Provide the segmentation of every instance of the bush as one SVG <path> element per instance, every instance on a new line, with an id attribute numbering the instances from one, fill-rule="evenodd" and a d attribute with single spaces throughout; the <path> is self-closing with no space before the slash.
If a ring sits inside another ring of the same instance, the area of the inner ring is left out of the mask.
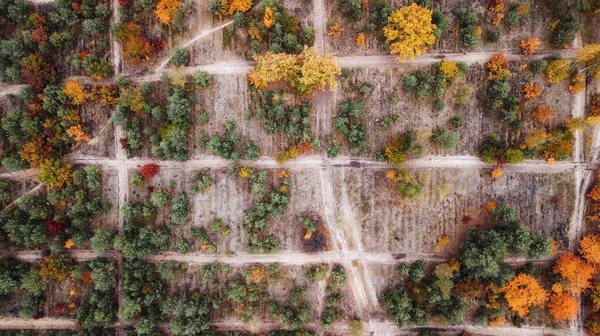
<path id="1" fill-rule="evenodd" d="M 171 222 L 174 224 L 179 224 L 183 223 L 188 219 L 189 215 L 189 202 L 187 197 L 185 194 L 181 194 L 174 197 L 172 201 L 171 212 Z"/>
<path id="2" fill-rule="evenodd" d="M 325 279 L 326 275 L 326 271 L 324 267 L 320 266 L 312 266 L 307 273 L 308 278 L 312 281 L 319 281 Z"/>
<path id="3" fill-rule="evenodd" d="M 168 204 L 170 200 L 170 198 L 167 190 L 159 188 L 158 188 L 153 191 L 153 192 L 150 198 L 150 203 L 152 203 L 155 207 L 159 208 L 163 206 Z"/>
<path id="4" fill-rule="evenodd" d="M 202 88 L 207 87 L 210 83 L 211 78 L 209 73 L 205 71 L 201 71 L 199 70 L 193 73 L 194 84 Z"/>
<path id="5" fill-rule="evenodd" d="M 452 149 L 456 147 L 458 140 L 458 132 L 452 131 L 447 131 L 439 127 L 438 127 L 433 130 L 430 140 L 433 144 L 440 148 L 448 150 L 448 149 Z"/>
<path id="6" fill-rule="evenodd" d="M 336 265 L 332 271 L 330 278 L 332 288 L 345 288 L 346 286 L 346 280 L 347 282 L 346 274 L 344 268 L 340 265 Z"/>
<path id="7" fill-rule="evenodd" d="M 188 51 L 184 49 L 181 49 L 176 47 L 173 51 L 171 57 L 171 62 L 177 67 L 186 66 L 190 60 L 190 56 Z"/>

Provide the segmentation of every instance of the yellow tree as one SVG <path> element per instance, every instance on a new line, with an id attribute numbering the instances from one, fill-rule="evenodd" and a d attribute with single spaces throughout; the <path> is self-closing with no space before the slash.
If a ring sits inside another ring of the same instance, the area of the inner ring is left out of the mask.
<path id="1" fill-rule="evenodd" d="M 171 23 L 175 16 L 175 12 L 180 8 L 181 4 L 180 0 L 160 0 L 156 6 L 154 13 L 161 23 L 166 25 Z"/>
<path id="2" fill-rule="evenodd" d="M 542 307 L 546 301 L 548 296 L 547 292 L 540 286 L 535 278 L 527 274 L 521 273 L 504 285 L 501 289 L 509 305 L 520 317 L 524 317 L 528 313 L 531 306 L 537 306 Z"/>
<path id="3" fill-rule="evenodd" d="M 241 12 L 243 13 L 247 11 L 251 8 L 252 4 L 252 0 L 232 0 L 227 9 L 227 14 L 230 15 L 234 14 L 236 12 Z"/>
<path id="4" fill-rule="evenodd" d="M 65 95 L 70 99 L 73 105 L 80 105 L 84 103 L 88 96 L 85 91 L 84 87 L 80 82 L 76 81 L 68 81 L 62 90 Z"/>
<path id="5" fill-rule="evenodd" d="M 588 44 L 582 48 L 582 49 L 577 55 L 576 59 L 579 64 L 589 69 L 593 79 L 597 79 L 600 74 L 600 44 Z"/>
<path id="6" fill-rule="evenodd" d="M 296 75 L 299 70 L 299 66 L 295 55 L 283 53 L 274 54 L 276 53 L 267 52 L 264 56 L 255 56 L 254 58 L 257 64 L 252 71 L 248 74 L 248 78 L 251 84 L 258 88 L 264 88 L 271 82 L 281 80 L 291 80 Z"/>
<path id="7" fill-rule="evenodd" d="M 336 77 L 342 73 L 336 62 L 332 54 L 317 55 L 314 48 L 305 47 L 302 53 L 297 56 L 301 64 L 300 71 L 300 76 L 294 81 L 293 85 L 300 94 L 310 94 L 315 89 L 324 90 L 325 86 L 336 87 Z"/>
<path id="8" fill-rule="evenodd" d="M 45 184 L 51 189 L 60 188 L 71 185 L 73 178 L 73 173 L 71 164 L 67 163 L 64 159 L 47 159 L 44 164 L 40 165 L 39 176 L 39 181 Z"/>
<path id="9" fill-rule="evenodd" d="M 390 46 L 391 53 L 395 54 L 399 54 L 398 60 L 402 62 L 408 58 L 412 60 L 417 56 L 425 52 L 429 46 L 435 42 L 435 38 L 433 31 L 438 27 L 432 21 L 432 10 L 420 6 L 413 2 L 410 6 L 403 7 L 391 13 L 388 19 L 388 23 L 383 29 L 386 41 Z"/>

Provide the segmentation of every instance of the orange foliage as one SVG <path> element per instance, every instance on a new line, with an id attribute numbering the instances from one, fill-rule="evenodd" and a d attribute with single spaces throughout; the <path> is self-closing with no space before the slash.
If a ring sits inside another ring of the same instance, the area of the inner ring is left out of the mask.
<path id="1" fill-rule="evenodd" d="M 522 52 L 526 55 L 534 55 L 537 49 L 541 44 L 541 43 L 538 38 L 527 38 L 529 39 L 525 39 L 521 40 L 520 46 L 522 50 Z"/>
<path id="2" fill-rule="evenodd" d="M 577 93 L 583 91 L 585 87 L 585 77 L 583 74 L 579 74 L 573 78 L 570 85 L 568 87 L 571 93 Z"/>
<path id="3" fill-rule="evenodd" d="M 22 148 L 19 152 L 19 156 L 24 160 L 28 162 L 31 168 L 39 168 L 45 160 L 49 158 L 52 151 L 52 147 L 44 144 L 42 140 L 39 136 L 34 136 L 31 141 L 24 144 Z"/>
<path id="4" fill-rule="evenodd" d="M 126 22 L 116 35 L 117 41 L 123 45 L 123 55 L 133 63 L 141 63 L 149 60 L 152 53 L 153 49 L 148 39 L 145 38 L 142 34 L 142 27 L 139 25 L 132 22 Z"/>
<path id="5" fill-rule="evenodd" d="M 494 12 L 499 12 L 503 10 L 505 5 L 505 0 L 492 0 L 489 5 L 488 8 L 489 11 Z"/>
<path id="6" fill-rule="evenodd" d="M 600 94 L 595 94 L 592 98 L 589 106 L 588 113 L 589 116 L 600 116 Z"/>
<path id="7" fill-rule="evenodd" d="M 80 82 L 72 80 L 66 83 L 62 90 L 65 95 L 70 99 L 73 105 L 80 105 L 84 103 L 88 96 L 85 91 L 84 87 Z"/>
<path id="8" fill-rule="evenodd" d="M 69 262 L 68 258 L 61 255 L 55 255 L 53 254 L 39 261 L 38 266 L 37 274 L 44 280 L 49 281 L 62 281 L 66 279 L 69 274 L 71 270 L 71 266 Z"/>
<path id="9" fill-rule="evenodd" d="M 252 0 L 232 0 L 229 4 L 227 9 L 226 14 L 231 15 L 235 13 L 236 12 L 241 12 L 243 13 L 247 11 L 251 8 L 252 4 Z"/>
<path id="10" fill-rule="evenodd" d="M 275 22 L 275 20 L 273 12 L 270 7 L 266 7 L 265 10 L 263 18 L 263 23 L 265 27 L 265 28 L 269 29 Z"/>
<path id="11" fill-rule="evenodd" d="M 488 213 L 490 213 L 496 208 L 497 204 L 495 202 L 491 201 L 486 204 L 486 208 L 485 208 Z"/>
<path id="12" fill-rule="evenodd" d="M 45 18 L 35 12 L 30 18 L 33 23 L 34 27 L 31 31 L 30 37 L 32 41 L 36 42 L 36 43 L 40 44 L 48 40 L 48 34 L 44 25 Z"/>
<path id="13" fill-rule="evenodd" d="M 304 140 L 300 140 L 297 144 L 296 146 L 300 154 L 309 154 L 312 148 L 311 144 Z"/>
<path id="14" fill-rule="evenodd" d="M 502 176 L 502 170 L 498 168 L 491 170 L 491 177 L 494 179 L 496 179 Z"/>
<path id="15" fill-rule="evenodd" d="M 358 34 L 355 41 L 355 45 L 358 47 L 362 47 L 361 48 L 365 46 L 365 37 L 364 33 L 359 33 L 361 34 Z"/>
<path id="16" fill-rule="evenodd" d="M 584 290 L 591 286 L 590 281 L 595 273 L 596 271 L 595 267 L 579 257 L 572 252 L 567 252 L 569 253 L 562 254 L 556 262 L 553 268 L 554 273 L 559 275 L 569 283 L 564 288 L 572 294 L 577 296 Z"/>
<path id="17" fill-rule="evenodd" d="M 181 5 L 180 0 L 160 0 L 156 6 L 156 8 L 154 12 L 156 16 L 160 22 L 166 25 L 171 23 L 175 17 L 175 13 Z"/>
<path id="18" fill-rule="evenodd" d="M 492 56 L 492 58 L 486 65 L 489 71 L 488 80 L 495 80 L 493 79 L 501 80 L 509 76 L 510 72 L 508 68 L 508 63 L 504 57 L 503 53 L 499 53 Z"/>
<path id="19" fill-rule="evenodd" d="M 540 286 L 535 278 L 527 274 L 521 273 L 504 285 L 501 289 L 509 305 L 520 317 L 524 317 L 528 313 L 531 306 L 538 306 L 542 307 L 546 301 L 548 296 L 545 290 Z"/>
<path id="20" fill-rule="evenodd" d="M 116 104 L 117 99 L 119 95 L 119 91 L 117 86 L 113 84 L 110 85 L 101 87 L 98 91 L 98 93 L 100 96 L 100 103 L 105 106 L 108 106 Z"/>
<path id="21" fill-rule="evenodd" d="M 536 107 L 536 109 L 532 112 L 532 116 L 534 120 L 540 123 L 546 123 L 552 116 L 554 112 L 552 109 L 545 105 L 540 105 Z"/>
<path id="22" fill-rule="evenodd" d="M 534 83 L 526 83 L 523 87 L 521 91 L 524 96 L 526 100 L 532 101 L 534 100 L 542 94 L 542 88 L 537 85 Z"/>
<path id="23" fill-rule="evenodd" d="M 588 233 L 584 236 L 580 242 L 580 252 L 584 259 L 590 263 L 595 264 L 600 264 L 600 235 Z"/>
<path id="24" fill-rule="evenodd" d="M 336 37 L 340 37 L 341 36 L 343 31 L 344 31 L 344 28 L 339 25 L 339 23 L 335 22 L 331 25 L 329 25 L 328 30 L 329 28 L 328 36 Z"/>
<path id="25" fill-rule="evenodd" d="M 90 135 L 86 134 L 81 125 L 75 125 L 77 126 L 72 126 L 66 131 L 67 135 L 75 140 L 78 144 L 84 142 L 88 142 L 90 139 Z"/>
<path id="26" fill-rule="evenodd" d="M 577 314 L 579 309 L 577 300 L 573 297 L 565 293 L 555 293 L 550 296 L 550 300 L 548 306 L 550 314 L 556 321 L 561 322 L 574 319 Z"/>

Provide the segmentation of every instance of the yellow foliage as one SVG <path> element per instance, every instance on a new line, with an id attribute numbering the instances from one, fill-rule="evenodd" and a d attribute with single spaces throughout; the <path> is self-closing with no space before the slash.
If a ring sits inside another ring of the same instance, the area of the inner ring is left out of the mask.
<path id="1" fill-rule="evenodd" d="M 388 23 L 383 29 L 386 41 L 390 46 L 391 53 L 400 55 L 397 59 L 401 62 L 407 59 L 414 60 L 415 57 L 427 51 L 428 46 L 432 45 L 436 41 L 433 32 L 437 27 L 432 21 L 432 10 L 420 6 L 413 2 L 411 5 L 403 7 L 391 13 L 388 19 Z"/>
<path id="2" fill-rule="evenodd" d="M 180 0 L 160 0 L 156 6 L 154 13 L 161 23 L 166 25 L 171 23 L 175 16 L 175 12 L 180 8 L 181 4 Z"/>
<path id="3" fill-rule="evenodd" d="M 73 177 L 72 165 L 61 159 L 47 159 L 40 167 L 38 178 L 42 183 L 46 184 L 48 188 L 52 189 L 56 188 L 60 188 L 71 185 Z"/>
<path id="4" fill-rule="evenodd" d="M 579 64 L 586 67 L 589 67 L 592 74 L 592 78 L 597 78 L 600 73 L 600 44 L 588 44 L 581 49 L 577 55 L 576 59 Z"/>
<path id="5" fill-rule="evenodd" d="M 240 177 L 246 178 L 250 176 L 251 172 L 251 169 L 245 166 L 241 168 L 239 173 Z"/>
<path id="6" fill-rule="evenodd" d="M 85 91 L 84 86 L 80 82 L 76 81 L 68 81 L 62 90 L 64 94 L 68 97 L 73 105 L 80 105 L 84 103 L 88 96 L 88 95 Z"/>
<path id="7" fill-rule="evenodd" d="M 344 29 L 338 22 L 334 22 L 334 23 L 328 26 L 329 32 L 328 31 L 328 36 L 336 37 L 340 37 L 342 34 L 344 30 Z"/>
<path id="8" fill-rule="evenodd" d="M 439 70 L 449 78 L 447 79 L 453 79 L 459 71 L 460 71 L 456 62 L 450 61 L 442 61 L 440 65 L 440 66 Z"/>
<path id="9" fill-rule="evenodd" d="M 543 306 L 547 299 L 548 295 L 544 289 L 540 286 L 535 278 L 527 274 L 521 273 L 504 285 L 501 290 L 502 291 L 509 305 L 520 317 L 524 317 L 528 313 L 531 306 Z"/>
<path id="10" fill-rule="evenodd" d="M 528 149 L 536 149 L 546 142 L 549 137 L 548 133 L 542 130 L 538 130 L 533 132 L 524 139 L 524 142 Z"/>
<path id="11" fill-rule="evenodd" d="M 361 48 L 365 46 L 365 37 L 364 33 L 359 33 L 361 34 L 358 34 L 355 41 L 355 45 L 358 47 L 362 47 Z"/>
<path id="12" fill-rule="evenodd" d="M 290 174 L 288 169 L 282 169 L 280 173 L 280 178 L 289 178 Z"/>
<path id="13" fill-rule="evenodd" d="M 548 82 L 554 84 L 558 83 L 565 79 L 569 77 L 570 73 L 570 67 L 571 63 L 567 60 L 558 59 L 552 61 L 548 64 L 547 69 Z"/>
<path id="14" fill-rule="evenodd" d="M 34 135 L 31 141 L 24 144 L 22 148 L 19 152 L 19 156 L 24 160 L 28 162 L 31 168 L 39 168 L 45 160 L 49 158 L 52 151 L 52 147 L 44 144 L 40 136 Z"/>
<path id="15" fill-rule="evenodd" d="M 297 146 L 293 145 L 288 148 L 288 154 L 290 158 L 297 158 L 299 155 L 300 154 Z"/>
<path id="16" fill-rule="evenodd" d="M 552 285 L 551 289 L 553 293 L 562 293 L 563 291 L 563 287 L 560 283 L 556 283 Z"/>
<path id="17" fill-rule="evenodd" d="M 75 296 L 77 294 L 77 290 L 74 288 L 72 288 L 69 293 L 70 296 Z"/>
<path id="18" fill-rule="evenodd" d="M 64 247 L 67 249 L 69 249 L 75 245 L 75 243 L 71 240 L 73 239 L 68 239 L 65 243 Z"/>
<path id="19" fill-rule="evenodd" d="M 449 243 L 449 236 L 446 234 L 442 234 L 437 240 L 436 247 L 436 251 L 440 252 L 444 250 L 447 246 Z"/>
<path id="20" fill-rule="evenodd" d="M 265 28 L 269 29 L 275 22 L 275 20 L 273 12 L 270 7 L 266 6 L 263 18 L 263 23 L 265 27 Z"/>
<path id="21" fill-rule="evenodd" d="M 300 68 L 298 64 L 296 55 L 281 53 L 276 54 L 268 52 L 263 56 L 255 56 L 255 59 L 258 63 L 249 75 L 248 73 L 248 78 L 251 84 L 258 88 L 264 88 L 269 84 L 267 83 L 280 80 L 291 81 L 296 76 Z"/>
<path id="22" fill-rule="evenodd" d="M 476 26 L 473 30 L 473 34 L 478 37 L 481 37 L 483 32 L 482 28 L 480 26 Z"/>

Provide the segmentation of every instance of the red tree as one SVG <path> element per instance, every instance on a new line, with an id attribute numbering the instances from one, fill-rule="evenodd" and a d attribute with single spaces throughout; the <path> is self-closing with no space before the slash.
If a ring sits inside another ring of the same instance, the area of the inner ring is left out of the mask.
<path id="1" fill-rule="evenodd" d="M 160 169 L 157 165 L 152 164 L 148 164 L 141 167 L 140 172 L 145 179 L 150 179 L 157 175 L 159 173 Z"/>

